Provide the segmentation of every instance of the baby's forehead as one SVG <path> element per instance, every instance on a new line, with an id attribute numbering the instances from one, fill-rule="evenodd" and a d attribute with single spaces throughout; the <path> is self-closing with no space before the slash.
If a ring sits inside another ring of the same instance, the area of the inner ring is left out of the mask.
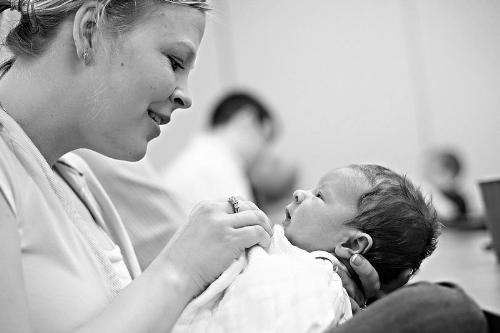
<path id="1" fill-rule="evenodd" d="M 336 190 L 354 190 L 357 192 L 362 192 L 369 191 L 371 188 L 367 178 L 360 172 L 348 167 L 334 169 L 328 172 L 321 178 L 319 182 L 319 186 L 323 187 L 327 187 Z"/>
<path id="2" fill-rule="evenodd" d="M 342 168 L 333 169 L 324 174 L 320 179 L 320 183 L 331 183 L 331 184 L 339 182 L 351 182 L 355 181 L 360 182 L 367 181 L 363 174 L 360 173 L 351 168 L 347 167 Z"/>

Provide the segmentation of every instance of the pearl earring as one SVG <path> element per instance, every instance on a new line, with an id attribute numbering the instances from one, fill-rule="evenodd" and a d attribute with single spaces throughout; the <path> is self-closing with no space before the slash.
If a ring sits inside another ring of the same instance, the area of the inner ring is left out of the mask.
<path id="1" fill-rule="evenodd" d="M 84 64 L 87 65 L 91 64 L 90 63 L 90 54 L 88 49 L 86 47 L 83 52 L 83 56 L 82 54 Z"/>

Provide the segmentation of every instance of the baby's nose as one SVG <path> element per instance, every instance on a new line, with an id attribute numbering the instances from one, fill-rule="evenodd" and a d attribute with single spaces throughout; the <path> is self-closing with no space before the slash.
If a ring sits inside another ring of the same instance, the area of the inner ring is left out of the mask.
<path id="1" fill-rule="evenodd" d="M 296 190 L 293 194 L 294 199 L 297 204 L 299 204 L 305 199 L 306 195 L 305 191 L 301 190 Z"/>

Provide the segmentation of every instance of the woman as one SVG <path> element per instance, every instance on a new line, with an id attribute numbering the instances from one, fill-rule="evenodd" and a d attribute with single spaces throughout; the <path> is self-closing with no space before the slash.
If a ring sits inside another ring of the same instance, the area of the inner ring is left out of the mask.
<path id="1" fill-rule="evenodd" d="M 22 12 L 20 24 L 9 34 L 6 44 L 14 54 L 14 60 L 5 65 L 0 83 L 0 263 L 3 273 L 0 277 L 0 332 L 164 332 L 170 329 L 189 300 L 206 288 L 243 250 L 256 244 L 267 246 L 271 231 L 266 216 L 251 203 L 240 201 L 238 214 L 225 200 L 202 203 L 194 209 L 185 227 L 179 231 L 146 271 L 140 275 L 136 259 L 120 220 L 106 194 L 84 162 L 68 152 L 78 148 L 88 148 L 114 158 L 132 161 L 144 156 L 148 142 L 159 134 L 159 125 L 168 123 L 173 109 L 190 107 L 191 102 L 187 89 L 187 78 L 203 34 L 207 4 L 203 1 L 163 0 L 11 0 L 0 0 L 0 11 L 10 8 Z M 368 297 L 379 288 L 377 274 L 362 256 L 350 259 Z M 361 303 L 365 295 L 343 274 L 349 293 Z"/>
<path id="2" fill-rule="evenodd" d="M 148 141 L 160 134 L 159 125 L 167 124 L 174 109 L 190 107 L 192 101 L 187 90 L 187 79 L 204 31 L 206 3 L 202 1 L 120 1 L 48 0 L 44 1 L 2 1 L 2 10 L 12 7 L 22 13 L 20 24 L 8 35 L 7 44 L 16 59 L 6 65 L 0 82 L 1 124 L 0 159 L 0 262 L 5 273 L 0 278 L 0 331 L 85 332 L 168 332 L 187 302 L 206 287 L 243 249 L 258 244 L 267 245 L 271 233 L 266 216 L 249 202 L 240 202 L 241 213 L 234 214 L 226 200 L 201 204 L 193 211 L 188 224 L 159 256 L 149 269 L 141 275 L 127 236 L 107 197 L 82 161 L 70 154 L 61 159 L 63 155 L 77 148 L 88 148 L 115 158 L 132 161 L 144 157 Z"/>

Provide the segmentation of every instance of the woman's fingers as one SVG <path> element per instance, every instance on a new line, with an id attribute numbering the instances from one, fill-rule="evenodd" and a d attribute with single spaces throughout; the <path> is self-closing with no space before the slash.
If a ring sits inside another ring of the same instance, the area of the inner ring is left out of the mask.
<path id="1" fill-rule="evenodd" d="M 351 297 L 349 299 L 350 301 L 352 313 L 354 314 L 358 313 L 361 309 L 361 308 L 357 302 L 356 301 L 356 300 Z"/>
<path id="2" fill-rule="evenodd" d="M 240 228 L 252 225 L 257 224 L 264 228 L 267 233 L 272 236 L 273 233 L 271 223 L 269 219 L 266 214 L 259 209 L 253 202 L 243 199 L 239 197 L 231 197 L 227 200 L 229 209 L 227 212 L 231 215 L 227 218 L 231 219 L 231 225 L 235 228 Z M 234 208 L 233 206 L 236 199 L 238 207 L 238 212 L 234 212 Z"/>
<path id="3" fill-rule="evenodd" d="M 226 212 L 229 214 L 237 213 L 235 211 L 235 205 L 239 206 L 238 207 L 238 211 L 240 212 L 248 210 L 259 210 L 259 208 L 252 202 L 236 196 L 233 196 L 226 199 L 227 204 L 226 205 Z"/>
<path id="4" fill-rule="evenodd" d="M 235 229 L 237 241 L 242 247 L 242 250 L 253 246 L 257 244 L 267 249 L 270 245 L 271 239 L 271 235 L 259 225 L 251 225 L 253 226 L 248 226 L 240 228 L 236 230 Z"/>
<path id="5" fill-rule="evenodd" d="M 347 271 L 338 268 L 337 273 L 340 277 L 342 281 L 342 284 L 344 288 L 350 297 L 351 298 L 358 304 L 364 305 L 366 302 L 366 298 L 363 292 L 360 288 L 354 281 Z"/>
<path id="6" fill-rule="evenodd" d="M 271 237 L 273 233 L 270 221 L 266 214 L 259 210 L 248 210 L 242 212 L 236 213 L 229 216 L 231 219 L 231 224 L 235 229 L 241 228 L 252 225 L 258 225 L 264 229 Z"/>
<path id="7" fill-rule="evenodd" d="M 231 226 L 236 229 L 252 225 L 259 225 L 266 230 L 269 235 L 273 234 L 271 223 L 267 215 L 258 208 L 253 202 L 239 198 L 238 199 L 238 211 L 236 214 L 233 210 L 233 205 L 228 198 L 227 200 L 205 201 L 200 203 L 193 209 L 192 214 L 200 214 L 201 211 L 203 215 L 212 215 L 217 214 L 223 211 L 227 214 L 223 221 L 227 226 Z"/>
<path id="8" fill-rule="evenodd" d="M 233 205 L 226 199 L 202 202 L 197 205 L 190 214 L 188 223 L 173 236 L 165 253 L 171 262 L 180 267 L 193 279 L 193 283 L 201 290 L 214 280 L 236 259 L 243 253 L 246 248 L 259 244 L 265 247 L 269 247 L 272 230 L 268 217 L 252 203 L 242 199 L 238 199 L 238 213 L 233 212 Z"/>
<path id="9" fill-rule="evenodd" d="M 350 259 L 350 264 L 351 266 L 358 276 L 362 284 L 363 289 L 366 297 L 370 298 L 378 294 L 380 287 L 380 283 L 379 276 L 377 272 L 373 266 L 361 255 L 355 253 Z"/>
<path id="10" fill-rule="evenodd" d="M 374 267 L 362 255 L 358 254 L 349 257 L 349 254 L 344 254 L 339 251 L 339 253 L 336 252 L 335 255 L 341 258 L 348 260 L 351 267 L 358 276 L 362 286 L 357 286 L 357 285 L 347 272 L 343 272 L 344 276 L 341 275 L 342 281 L 343 284 L 350 297 L 354 298 L 358 304 L 364 305 L 368 299 L 378 294 L 380 290 L 380 282 L 378 274 Z M 360 290 L 361 287 L 364 290 Z"/>

